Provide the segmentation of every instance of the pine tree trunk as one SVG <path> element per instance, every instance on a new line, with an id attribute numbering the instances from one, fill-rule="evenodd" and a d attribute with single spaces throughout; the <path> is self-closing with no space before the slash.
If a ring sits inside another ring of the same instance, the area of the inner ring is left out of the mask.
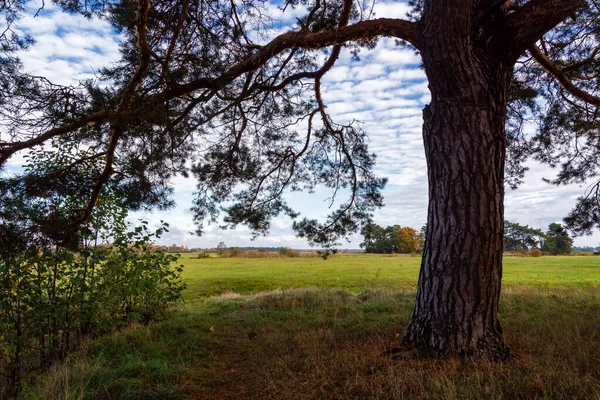
<path id="1" fill-rule="evenodd" d="M 477 52 L 468 41 L 437 39 L 431 47 L 423 46 L 421 53 L 429 82 L 432 98 L 431 104 L 424 109 L 424 124 L 423 133 L 428 170 L 429 200 L 426 241 L 413 316 L 403 341 L 403 346 L 424 350 L 432 356 L 460 355 L 502 360 L 509 356 L 498 318 L 498 306 L 501 287 L 504 208 L 504 188 L 506 93 L 512 67 Z"/>

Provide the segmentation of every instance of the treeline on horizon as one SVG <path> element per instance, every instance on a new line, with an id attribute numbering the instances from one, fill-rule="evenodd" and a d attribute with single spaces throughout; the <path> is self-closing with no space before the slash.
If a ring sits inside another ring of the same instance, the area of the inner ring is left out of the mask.
<path id="1" fill-rule="evenodd" d="M 504 251 L 530 252 L 534 255 L 541 255 L 541 252 L 554 255 L 563 254 L 569 254 L 573 252 L 573 240 L 565 228 L 560 223 L 553 223 L 549 224 L 545 232 L 539 229 L 504 220 Z"/>
<path id="2" fill-rule="evenodd" d="M 248 251 L 267 252 L 279 252 L 283 249 L 291 249 L 287 246 L 270 247 L 258 246 L 235 246 L 220 248 L 219 246 L 213 247 L 190 247 L 182 245 L 173 244 L 171 245 L 154 245 L 153 250 L 160 250 L 171 253 L 219 253 L 223 250 L 228 250 L 230 251 L 235 249 L 246 252 Z M 294 249 L 293 250 L 301 252 L 314 252 L 314 249 Z M 354 250 L 339 250 L 341 252 L 352 251 Z"/>
<path id="3" fill-rule="evenodd" d="M 510 221 L 504 221 L 504 252 L 532 252 L 532 255 L 550 254 L 554 255 L 563 254 L 569 254 L 573 252 L 600 252 L 600 246 L 573 247 L 573 240 L 566 229 L 560 223 L 550 223 L 545 231 Z M 360 231 L 364 238 L 360 246 L 367 253 L 392 254 L 412 254 L 423 253 L 427 224 L 418 231 L 411 227 L 403 227 L 399 225 L 393 225 L 384 227 L 374 223 L 369 223 Z"/>
<path id="4" fill-rule="evenodd" d="M 573 240 L 563 226 L 557 223 L 551 223 L 546 231 L 506 220 L 504 226 L 504 252 L 528 252 L 536 249 L 548 254 L 568 254 L 574 252 L 594 253 L 600 251 L 600 246 L 573 246 Z M 399 225 L 393 225 L 385 227 L 372 223 L 367 225 L 360 231 L 364 239 L 360 246 L 365 253 L 388 254 L 417 254 L 423 251 L 427 225 L 422 226 L 419 231 L 411 227 L 403 227 Z M 291 249 L 287 246 L 270 247 L 260 246 L 227 246 L 224 242 L 220 242 L 216 247 L 190 247 L 176 244 L 168 245 L 154 245 L 152 249 L 173 253 L 215 253 L 220 254 L 225 250 L 231 251 L 280 253 L 282 249 Z M 360 252 L 356 249 L 340 249 L 339 252 Z M 314 252 L 314 249 L 292 249 L 301 252 Z"/>

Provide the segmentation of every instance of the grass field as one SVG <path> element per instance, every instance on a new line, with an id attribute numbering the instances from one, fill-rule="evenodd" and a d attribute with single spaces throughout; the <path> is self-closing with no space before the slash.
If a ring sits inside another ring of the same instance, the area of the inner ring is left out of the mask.
<path id="1" fill-rule="evenodd" d="M 221 294 L 230 291 L 241 294 L 246 294 L 284 288 L 329 288 L 346 289 L 356 293 L 366 289 L 405 290 L 416 290 L 421 257 L 354 254 L 341 254 L 325 260 L 318 258 L 270 258 L 260 259 L 228 258 L 222 259 L 218 258 L 198 259 L 190 255 L 184 255 L 180 261 L 185 265 L 184 277 L 189 286 L 185 296 L 188 300 Z M 522 287 L 526 286 L 538 289 L 577 289 L 600 286 L 600 257 L 591 257 L 557 256 L 536 258 L 526 257 L 505 257 L 504 264 L 503 285 L 507 288 Z"/>
<path id="2" fill-rule="evenodd" d="M 600 399 L 600 257 L 577 257 L 505 258 L 500 316 L 506 339 L 516 357 L 502 364 L 460 359 L 438 360 L 420 359 L 411 353 L 395 359 L 381 355 L 385 350 L 398 345 L 411 314 L 420 261 L 418 257 L 391 257 L 364 255 L 339 255 L 324 261 L 319 258 L 281 259 L 194 259 L 185 255 L 181 260 L 185 266 L 184 278 L 188 284 L 184 302 L 169 319 L 146 326 L 135 326 L 85 344 L 80 351 L 39 379 L 37 385 L 27 390 L 25 398 L 49 399 L 289 399 L 498 398 Z"/>

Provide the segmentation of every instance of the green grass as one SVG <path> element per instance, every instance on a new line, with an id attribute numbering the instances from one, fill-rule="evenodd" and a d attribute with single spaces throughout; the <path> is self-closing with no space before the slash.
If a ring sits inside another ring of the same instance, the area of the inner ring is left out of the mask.
<path id="1" fill-rule="evenodd" d="M 501 364 L 461 359 L 438 360 L 420 359 L 409 353 L 395 360 L 380 353 L 398 345 L 411 315 L 420 259 L 416 257 L 389 257 L 358 255 L 340 255 L 325 261 L 318 259 L 193 259 L 185 257 L 186 302 L 168 319 L 145 326 L 137 325 L 85 344 L 80 352 L 38 379 L 36 386 L 26 392 L 25 399 L 289 399 L 496 398 L 600 399 L 600 257 L 579 257 L 505 258 L 504 289 L 500 307 L 500 316 L 507 342 L 516 356 L 512 361 Z"/>
<path id="2" fill-rule="evenodd" d="M 184 277 L 188 285 L 185 299 L 194 299 L 230 291 L 241 294 L 247 294 L 283 288 L 336 288 L 359 292 L 367 288 L 373 288 L 391 290 L 415 290 L 421 261 L 420 257 L 403 256 L 353 255 L 338 255 L 325 260 L 318 258 L 270 258 L 260 259 L 228 258 L 222 259 L 216 258 L 198 259 L 186 253 L 181 260 L 185 266 Z M 600 257 L 549 256 L 540 258 L 522 257 L 506 257 L 504 263 L 503 285 L 507 288 L 527 286 L 539 289 L 550 288 L 559 288 L 570 289 L 600 286 Z"/>

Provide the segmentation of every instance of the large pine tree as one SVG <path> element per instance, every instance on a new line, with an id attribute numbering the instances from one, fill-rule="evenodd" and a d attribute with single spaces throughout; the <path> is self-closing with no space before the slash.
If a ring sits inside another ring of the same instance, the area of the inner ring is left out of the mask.
<path id="1" fill-rule="evenodd" d="M 269 25 L 260 1 L 188 0 L 55 1 L 67 11 L 109 20 L 125 36 L 120 63 L 101 71 L 102 82 L 85 82 L 79 87 L 61 86 L 22 71 L 16 53 L 32 42 L 10 29 L 23 13 L 28 0 L 1 3 L 0 7 L 8 28 L 0 38 L 1 165 L 18 152 L 31 149 L 32 166 L 18 177 L 4 177 L 0 183 L 0 227 L 3 243 L 23 245 L 22 234 L 53 236 L 62 243 L 76 243 L 77 226 L 84 226 L 102 193 L 117 196 L 129 209 L 169 207 L 170 177 L 191 172 L 198 178 L 198 195 L 193 208 L 200 233 L 204 221 L 217 219 L 221 203 L 228 202 L 223 220 L 230 225 L 245 223 L 258 233 L 268 231 L 270 218 L 283 213 L 296 216 L 281 197 L 283 192 L 325 185 L 335 189 L 348 188 L 351 196 L 323 222 L 306 219 L 294 223 L 298 232 L 313 244 L 325 246 L 363 226 L 381 202 L 380 190 L 385 182 L 371 174 L 374 158 L 368 151 L 359 125 L 337 125 L 327 113 L 321 94 L 321 80 L 338 59 L 342 46 L 372 47 L 376 37 L 394 37 L 414 47 L 421 56 L 431 92 L 431 103 L 425 107 L 423 132 L 429 179 L 428 228 L 415 309 L 403 342 L 407 347 L 423 349 L 436 356 L 455 354 L 502 359 L 509 355 L 497 317 L 501 280 L 505 182 L 517 185 L 524 172 L 523 162 L 531 157 L 561 168 L 555 183 L 581 182 L 598 175 L 600 8 L 595 0 L 436 0 L 414 1 L 414 12 L 406 19 L 368 19 L 362 3 L 351 0 L 288 0 L 281 8 L 303 5 L 308 10 L 295 29 L 262 43 L 258 33 Z M 580 201 L 566 222 L 581 234 L 600 224 L 598 183 Z M 524 134 L 525 121 L 534 118 L 538 123 L 535 135 Z M 14 207 L 15 200 L 26 198 L 28 206 Z M 323 62 L 317 49 L 327 49 L 329 55 Z"/>

